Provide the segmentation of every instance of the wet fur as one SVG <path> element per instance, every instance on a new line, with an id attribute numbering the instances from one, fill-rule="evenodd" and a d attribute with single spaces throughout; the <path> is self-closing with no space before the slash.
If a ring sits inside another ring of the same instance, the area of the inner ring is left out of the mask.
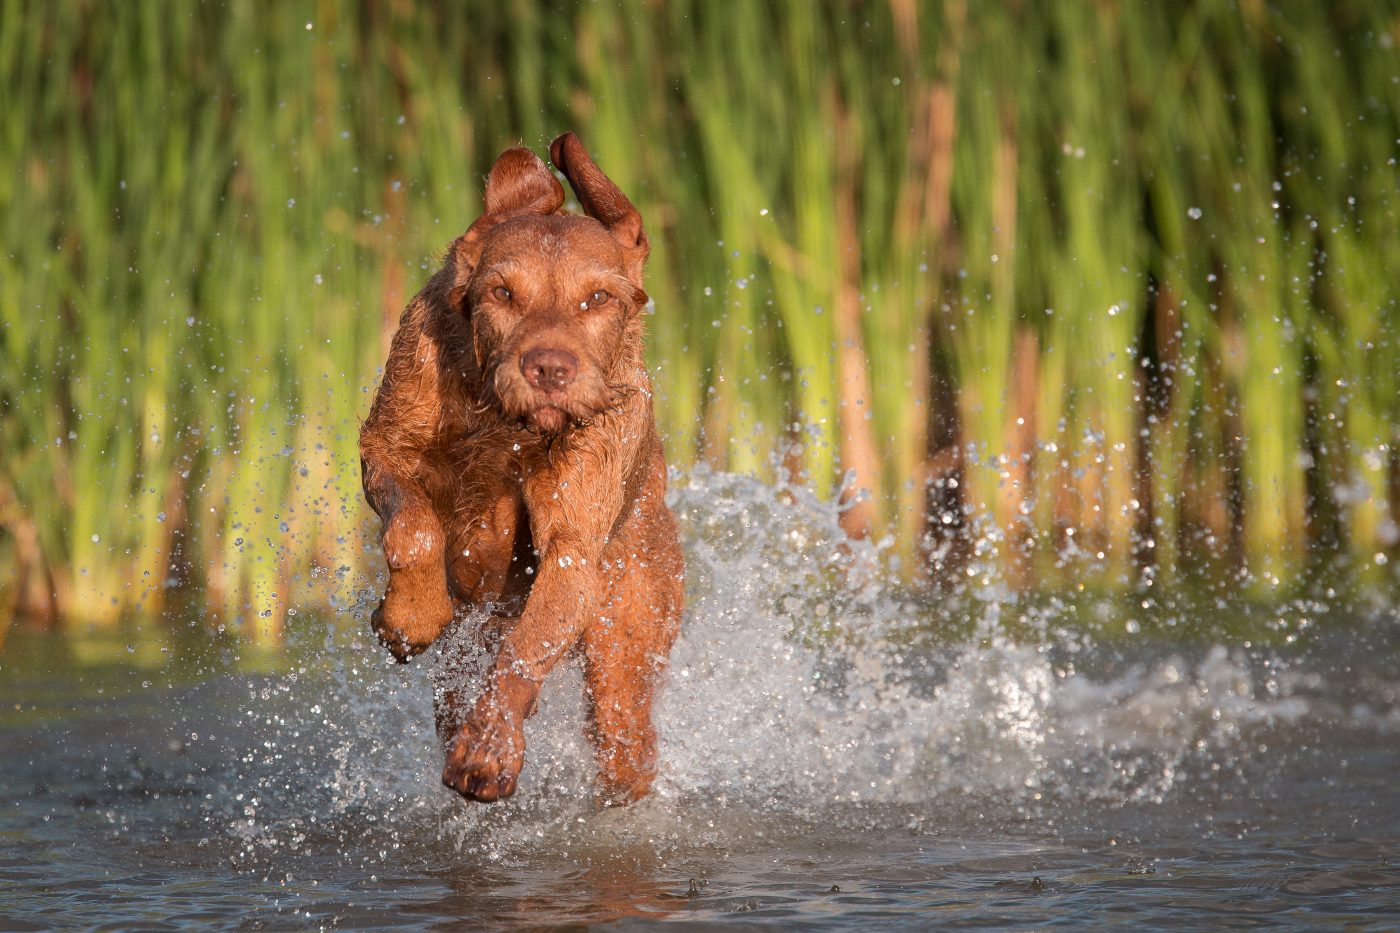
<path id="1" fill-rule="evenodd" d="M 503 152 L 487 181 L 485 213 L 448 250 L 445 263 L 404 310 L 360 443 L 365 496 L 383 521 L 383 544 L 390 580 L 372 623 L 382 642 L 402 661 L 426 649 L 454 619 L 485 608 L 492 616 L 476 635 L 498 652 L 478 699 L 465 704 L 467 671 L 449 672 L 456 684 L 435 697 L 437 724 L 446 752 L 443 782 L 470 799 L 493 800 L 513 794 L 524 757 L 523 723 L 534 707 L 541 679 L 571 650 L 581 655 L 603 802 L 624 804 L 647 793 L 656 770 L 651 700 L 680 621 L 683 567 L 674 520 L 664 501 L 666 470 L 652 410 L 650 381 L 642 359 L 642 269 L 649 249 L 639 214 L 568 133 L 551 145 L 553 161 L 571 183 L 587 216 L 563 214 L 563 189 L 540 160 L 524 148 Z M 537 388 L 522 373 L 521 356 L 539 347 L 567 349 L 578 361 L 577 377 L 563 390 Z M 580 307 L 600 290 L 612 300 Z"/>

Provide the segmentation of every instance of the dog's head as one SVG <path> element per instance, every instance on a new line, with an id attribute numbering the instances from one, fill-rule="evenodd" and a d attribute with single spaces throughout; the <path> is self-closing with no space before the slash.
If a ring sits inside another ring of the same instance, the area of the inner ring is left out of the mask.
<path id="1" fill-rule="evenodd" d="M 617 405 L 630 387 L 617 381 L 622 369 L 637 362 L 626 358 L 639 352 L 639 312 L 648 300 L 642 286 L 642 269 L 650 249 L 638 211 L 591 159 L 577 138 L 570 132 L 552 142 L 551 159 L 569 181 L 586 216 L 562 214 L 564 190 L 541 160 L 527 149 L 513 148 L 500 155 L 487 178 L 484 213 L 452 247 L 456 270 L 453 299 L 469 320 L 474 353 L 481 374 L 482 402 L 541 433 L 554 434 Z"/>

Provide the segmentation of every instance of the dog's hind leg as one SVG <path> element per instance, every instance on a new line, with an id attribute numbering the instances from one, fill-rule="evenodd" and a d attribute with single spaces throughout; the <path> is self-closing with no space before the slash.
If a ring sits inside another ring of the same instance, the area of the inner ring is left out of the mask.
<path id="1" fill-rule="evenodd" d="M 589 709 L 587 732 L 597 757 L 600 800 L 606 806 L 623 805 L 637 800 L 648 792 L 656 774 L 656 732 L 650 717 L 656 677 L 650 652 L 626 642 L 606 644 L 599 642 L 585 644 L 585 691 Z"/>
<path id="2" fill-rule="evenodd" d="M 585 692 L 589 713 L 587 734 L 594 747 L 599 769 L 600 801 L 607 806 L 625 805 L 647 795 L 657 771 L 656 731 L 652 719 L 652 705 L 660 676 L 677 630 L 675 617 L 679 601 L 670 597 L 666 586 L 649 586 L 644 574 L 634 569 L 615 582 L 600 618 L 587 628 L 581 640 L 584 665 Z"/>

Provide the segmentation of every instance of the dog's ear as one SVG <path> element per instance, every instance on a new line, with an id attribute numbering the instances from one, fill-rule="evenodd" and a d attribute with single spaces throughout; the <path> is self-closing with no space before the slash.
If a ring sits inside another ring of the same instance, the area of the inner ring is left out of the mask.
<path id="1" fill-rule="evenodd" d="M 627 257 L 628 271 L 640 288 L 642 267 L 649 253 L 649 244 L 638 210 L 613 182 L 595 164 L 575 134 L 568 132 L 555 139 L 550 148 L 552 162 L 568 180 L 586 214 L 601 222 L 621 244 Z"/>
<path id="2" fill-rule="evenodd" d="M 527 148 L 515 147 L 505 151 L 497 158 L 486 180 L 483 213 L 454 244 L 453 248 L 458 260 L 458 284 L 464 287 L 480 256 L 483 237 L 491 228 L 510 218 L 527 214 L 548 215 L 560 210 L 564 200 L 564 189 L 541 159 Z"/>
<path id="3" fill-rule="evenodd" d="M 490 217 L 496 223 L 517 215 L 531 213 L 544 215 L 554 213 L 562 207 L 564 199 L 563 188 L 541 159 L 528 149 L 516 147 L 504 151 L 494 163 L 486 182 L 483 220 Z"/>

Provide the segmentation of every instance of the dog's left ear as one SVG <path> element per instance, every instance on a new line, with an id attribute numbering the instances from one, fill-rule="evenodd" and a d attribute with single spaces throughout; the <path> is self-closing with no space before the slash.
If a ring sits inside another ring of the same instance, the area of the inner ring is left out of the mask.
<path id="1" fill-rule="evenodd" d="M 586 214 L 602 223 L 622 246 L 627 260 L 629 275 L 640 289 L 642 268 L 649 254 L 649 242 L 643 227 L 640 213 L 610 178 L 599 169 L 574 133 L 568 132 L 555 139 L 550 148 L 551 160 L 569 182 Z"/>

